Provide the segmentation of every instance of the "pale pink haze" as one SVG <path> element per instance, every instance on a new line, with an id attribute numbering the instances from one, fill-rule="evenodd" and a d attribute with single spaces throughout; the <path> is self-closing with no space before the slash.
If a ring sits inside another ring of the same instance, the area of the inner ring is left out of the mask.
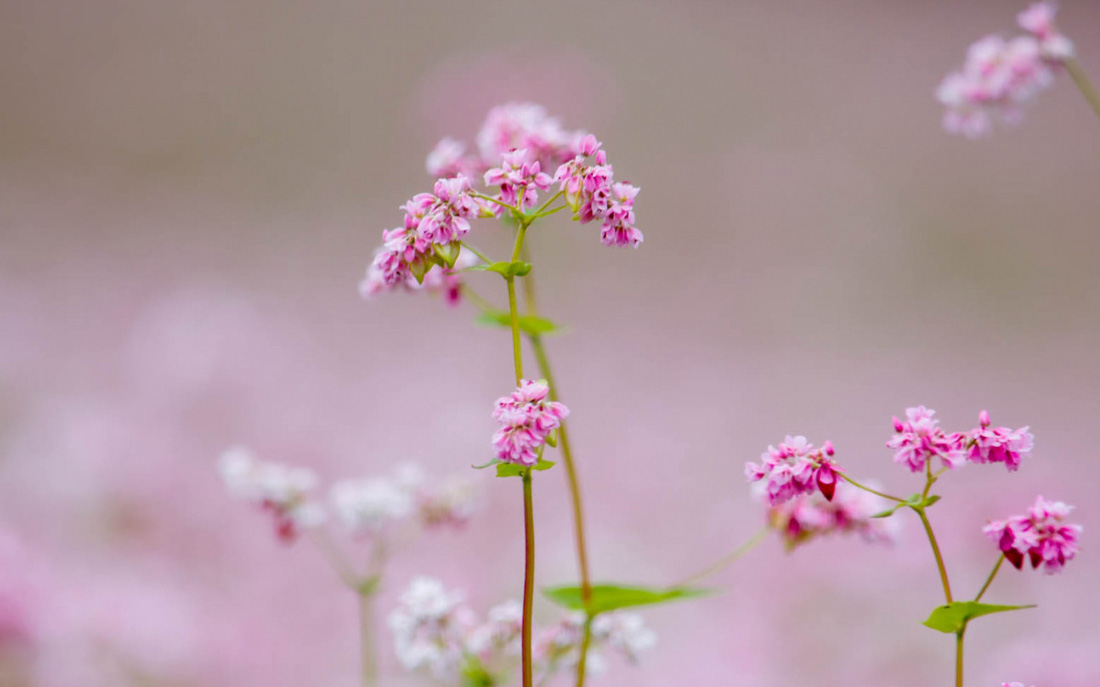
<path id="1" fill-rule="evenodd" d="M 746 464 L 745 473 L 750 482 L 766 481 L 765 493 L 770 505 L 778 506 L 801 494 L 809 494 L 819 491 L 828 500 L 832 500 L 841 469 L 832 459 L 834 450 L 831 442 L 826 441 L 821 448 L 814 448 L 804 436 L 789 436 L 777 447 L 771 446 L 762 454 L 760 464 L 750 462 Z"/>
<path id="2" fill-rule="evenodd" d="M 1041 564 L 1048 575 L 1060 572 L 1068 561 L 1074 558 L 1078 550 L 1078 540 L 1083 526 L 1064 522 L 1074 507 L 1061 502 L 1049 501 L 1039 496 L 1025 514 L 998 521 L 991 521 L 982 531 L 994 542 L 1013 566 L 1018 569 L 1022 568 L 1026 558 L 1030 561 L 1032 568 L 1038 568 Z"/>
<path id="3" fill-rule="evenodd" d="M 562 403 L 548 400 L 549 388 L 545 380 L 523 380 L 518 388 L 511 394 L 497 400 L 492 415 L 502 426 L 493 436 L 492 441 L 498 460 L 525 466 L 535 465 L 538 461 L 549 434 L 560 426 L 563 419 L 569 415 L 569 409 Z"/>

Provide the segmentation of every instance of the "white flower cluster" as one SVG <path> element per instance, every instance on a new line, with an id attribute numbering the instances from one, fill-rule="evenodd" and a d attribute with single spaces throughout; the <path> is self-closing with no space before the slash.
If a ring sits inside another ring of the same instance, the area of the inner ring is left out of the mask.
<path id="1" fill-rule="evenodd" d="M 417 577 L 399 599 L 399 606 L 389 615 L 389 626 L 394 635 L 396 656 L 407 669 L 428 672 L 439 680 L 454 683 L 476 676 L 494 676 L 514 665 L 519 656 L 522 624 L 522 607 L 518 601 L 508 601 L 490 609 L 484 621 L 479 621 L 476 613 L 464 604 L 461 592 L 448 590 L 437 579 Z M 593 620 L 587 665 L 589 674 L 601 673 L 606 665 L 604 651 L 610 650 L 633 662 L 656 643 L 656 634 L 646 626 L 639 614 L 618 611 L 601 614 Z M 535 667 L 540 683 L 563 671 L 575 670 L 579 658 L 583 632 L 584 616 L 578 613 L 571 613 L 554 626 L 544 630 L 535 646 Z"/>
<path id="2" fill-rule="evenodd" d="M 329 492 L 329 501 L 334 516 L 350 535 L 379 535 L 388 524 L 415 517 L 422 526 L 430 528 L 445 525 L 462 526 L 476 510 L 478 494 L 469 480 L 448 477 L 435 484 L 429 482 L 420 468 L 411 464 L 401 464 L 387 477 L 342 480 L 334 483 Z M 235 447 L 223 453 L 219 466 L 223 481 L 232 496 L 260 506 L 275 515 L 277 532 L 282 540 L 291 541 L 303 530 L 320 525 L 326 520 L 326 508 L 311 496 L 318 485 L 317 475 L 307 469 L 260 461 L 247 448 Z"/>

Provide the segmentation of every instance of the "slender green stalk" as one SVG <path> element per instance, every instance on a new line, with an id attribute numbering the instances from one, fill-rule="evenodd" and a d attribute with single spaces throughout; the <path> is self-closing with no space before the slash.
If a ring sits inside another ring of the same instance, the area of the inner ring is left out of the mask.
<path id="1" fill-rule="evenodd" d="M 974 600 L 976 602 L 980 601 L 983 596 L 992 583 L 1005 559 L 1004 553 L 1002 553 Z"/>
<path id="2" fill-rule="evenodd" d="M 749 552 L 766 539 L 770 528 L 764 527 L 758 531 L 747 541 L 730 553 L 724 556 L 703 570 L 688 577 L 675 586 L 689 586 L 706 579 L 720 572 Z"/>
<path id="3" fill-rule="evenodd" d="M 522 476 L 524 507 L 525 545 L 525 568 L 523 602 L 521 654 L 523 687 L 533 687 L 532 641 L 532 615 L 534 584 L 535 556 L 535 540 L 531 470 L 527 469 Z"/>
<path id="4" fill-rule="evenodd" d="M 914 507 L 913 509 L 919 516 L 926 532 L 932 548 L 943 587 L 947 604 L 953 603 L 953 598 L 947 573 L 941 553 L 940 549 L 930 523 L 923 507 Z"/>
<path id="5" fill-rule="evenodd" d="M 463 241 L 459 243 L 460 245 L 471 252 L 484 262 L 487 264 L 491 264 L 494 262 L 467 242 Z"/>
<path id="6" fill-rule="evenodd" d="M 374 607 L 373 609 L 374 591 L 359 592 L 360 647 L 362 664 L 361 669 L 361 683 L 363 687 L 377 687 L 377 660 L 375 644 Z"/>
<path id="7" fill-rule="evenodd" d="M 523 377 L 522 354 L 516 297 L 514 277 L 506 277 L 508 296 L 509 301 L 510 321 L 512 336 L 515 376 L 517 387 L 521 384 Z"/>
<path id="8" fill-rule="evenodd" d="M 955 678 L 955 687 L 964 687 L 964 637 L 966 629 L 965 623 L 962 629 L 956 633 L 956 655 Z"/>
<path id="9" fill-rule="evenodd" d="M 591 629 L 593 616 L 586 614 L 585 619 L 582 629 L 582 638 L 577 668 L 576 687 L 583 687 L 587 672 L 587 659 L 591 642 Z"/>
<path id="10" fill-rule="evenodd" d="M 858 488 L 886 499 L 899 503 L 909 503 L 906 499 L 899 498 L 868 487 L 854 480 L 842 473 L 838 473 L 842 479 Z"/>
<path id="11" fill-rule="evenodd" d="M 1068 73 L 1081 93 L 1098 117 L 1100 117 L 1100 94 L 1090 80 L 1078 62 L 1072 58 L 1068 58 L 1064 63 Z"/>

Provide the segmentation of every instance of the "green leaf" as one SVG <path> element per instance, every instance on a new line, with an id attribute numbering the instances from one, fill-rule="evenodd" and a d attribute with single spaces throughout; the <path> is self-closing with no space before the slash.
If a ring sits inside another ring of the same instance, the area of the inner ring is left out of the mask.
<path id="1" fill-rule="evenodd" d="M 530 315 L 520 315 L 517 319 L 518 327 L 526 333 L 532 335 L 538 335 L 558 331 L 562 327 L 547 319 Z M 510 312 L 495 310 L 489 310 L 481 313 L 476 320 L 477 324 L 510 328 L 511 324 Z"/>
<path id="2" fill-rule="evenodd" d="M 446 268 L 453 268 L 461 251 L 461 247 L 458 242 L 452 242 L 445 245 L 433 244 L 432 248 L 435 255 L 443 264 Z"/>
<path id="3" fill-rule="evenodd" d="M 462 271 L 488 271 L 495 272 L 506 278 L 511 278 L 517 276 L 526 276 L 532 269 L 532 264 L 522 261 L 515 261 L 513 262 L 497 262 L 489 264 L 478 265 L 467 268 Z"/>
<path id="4" fill-rule="evenodd" d="M 551 461 L 540 459 L 535 465 L 530 467 L 498 461 L 497 466 L 497 477 L 503 477 L 520 476 L 529 469 L 537 471 L 544 471 L 549 469 L 556 464 Z"/>
<path id="5" fill-rule="evenodd" d="M 928 618 L 923 624 L 930 628 L 941 632 L 953 634 L 959 632 L 970 619 L 990 614 L 1032 608 L 1036 605 L 997 605 L 987 604 L 971 601 L 964 601 L 940 606 L 934 609 Z"/>
<path id="6" fill-rule="evenodd" d="M 709 594 L 710 590 L 700 588 L 674 587 L 659 589 L 644 587 L 613 584 L 598 584 L 591 587 L 592 596 L 590 605 L 587 609 L 591 615 L 622 608 L 634 607 L 689 599 Z M 573 610 L 586 610 L 580 586 L 559 586 L 543 589 L 542 593 L 549 600 L 557 605 Z"/>
<path id="7" fill-rule="evenodd" d="M 884 518 L 892 516 L 894 513 L 902 507 L 908 505 L 903 503 L 899 503 L 891 508 L 878 512 L 870 516 L 872 518 Z"/>
<path id="8" fill-rule="evenodd" d="M 472 465 L 471 468 L 480 470 L 496 465 L 500 464 L 504 461 L 497 459 L 493 459 L 481 465 Z"/>

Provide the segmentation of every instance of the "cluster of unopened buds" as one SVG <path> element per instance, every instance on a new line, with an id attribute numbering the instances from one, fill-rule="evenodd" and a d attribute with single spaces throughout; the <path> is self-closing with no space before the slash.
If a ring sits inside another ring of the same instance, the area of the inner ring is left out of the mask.
<path id="1" fill-rule="evenodd" d="M 1018 122 L 1022 115 L 1021 107 L 1051 84 L 1055 75 L 1074 54 L 1073 42 L 1059 31 L 1054 22 L 1056 7 L 1052 2 L 1035 2 L 1017 16 L 1017 24 L 1026 33 L 1007 40 L 999 35 L 990 35 L 970 45 L 964 67 L 945 76 L 937 91 L 937 97 L 946 108 L 943 124 L 947 131 L 974 138 L 989 134 L 995 120 L 1010 124 Z"/>
<path id="2" fill-rule="evenodd" d="M 427 529 L 444 525 L 463 526 L 475 511 L 478 498 L 473 482 L 454 477 L 429 482 L 420 468 L 411 464 L 399 465 L 391 476 L 337 481 L 330 487 L 328 505 L 313 495 L 320 480 L 309 469 L 258 460 L 249 449 L 234 446 L 223 454 L 219 466 L 224 483 L 232 496 L 257 505 L 274 516 L 276 534 L 282 542 L 293 542 L 302 532 L 319 527 L 331 519 L 338 521 L 346 533 L 353 536 L 378 537 L 389 525 L 414 522 Z"/>
<path id="3" fill-rule="evenodd" d="M 508 601 L 491 608 L 483 620 L 466 604 L 460 591 L 447 589 L 439 580 L 418 576 L 399 597 L 398 606 L 389 614 L 388 623 L 393 635 L 396 656 L 407 670 L 424 672 L 445 683 L 490 686 L 505 683 L 520 656 L 522 605 L 517 601 Z M 600 614 L 592 622 L 587 668 L 589 674 L 599 674 L 605 666 L 604 651 L 610 650 L 632 662 L 656 643 L 656 636 L 637 614 L 619 611 Z M 539 631 L 540 638 L 535 645 L 535 671 L 540 685 L 555 675 L 576 668 L 583 635 L 584 616 L 570 612 L 560 622 Z"/>

